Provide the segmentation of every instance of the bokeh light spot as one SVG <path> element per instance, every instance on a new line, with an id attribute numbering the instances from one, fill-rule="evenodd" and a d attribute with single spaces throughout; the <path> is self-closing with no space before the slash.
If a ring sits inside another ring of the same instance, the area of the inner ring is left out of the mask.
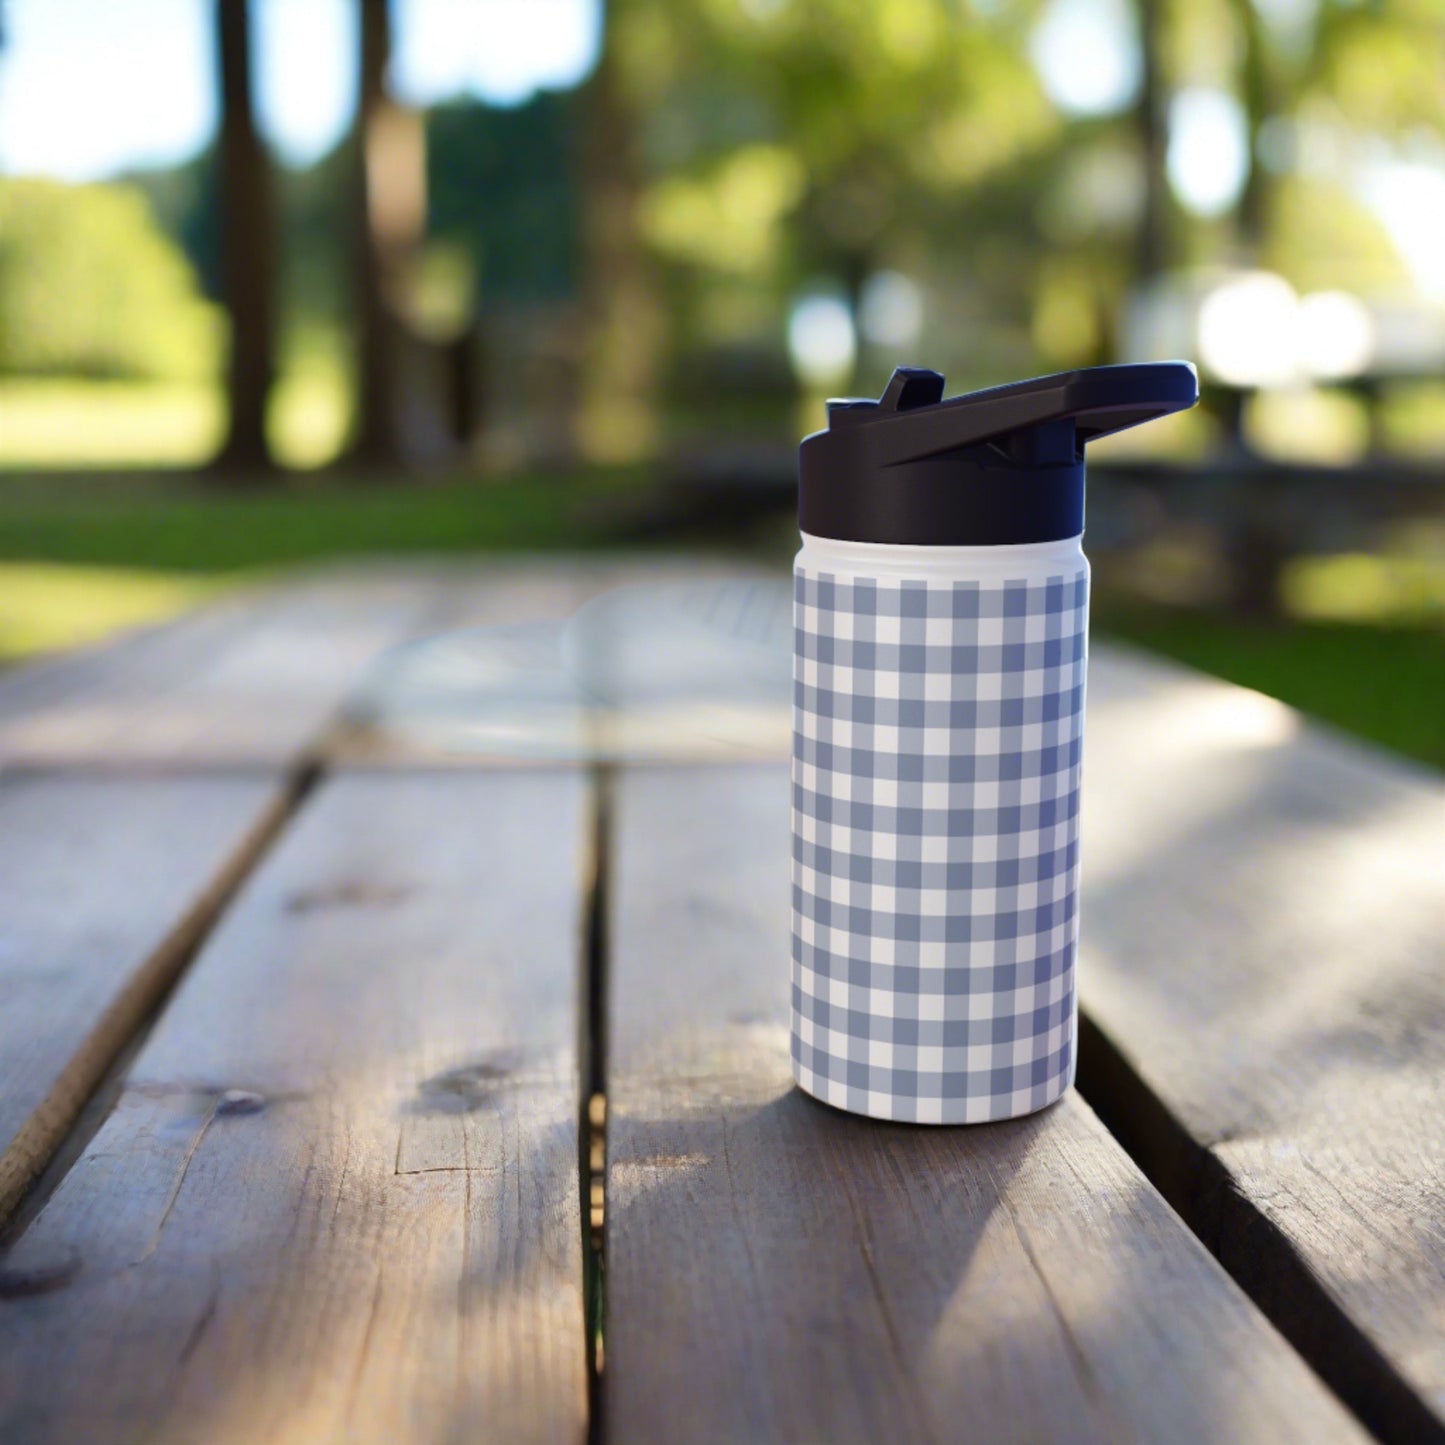
<path id="1" fill-rule="evenodd" d="M 793 307 L 788 323 L 788 348 L 793 365 L 800 378 L 810 387 L 823 389 L 841 382 L 851 372 L 856 354 L 856 334 L 852 316 L 847 305 L 836 296 L 812 295 L 799 300 Z"/>
<path id="2" fill-rule="evenodd" d="M 1130 103 L 1138 91 L 1141 69 L 1139 45 L 1132 14 L 1120 0 L 1051 0 L 1030 38 L 1030 55 L 1048 97 L 1064 112 L 1076 115 L 1093 115 L 1117 112 Z"/>
<path id="3" fill-rule="evenodd" d="M 1224 91 L 1205 87 L 1190 87 L 1179 92 L 1171 102 L 1169 115 L 1170 135 L 1166 167 L 1170 183 L 1182 205 L 1205 217 L 1223 214 L 1238 200 L 1248 177 L 1250 161 L 1246 116 L 1237 98 Z"/>

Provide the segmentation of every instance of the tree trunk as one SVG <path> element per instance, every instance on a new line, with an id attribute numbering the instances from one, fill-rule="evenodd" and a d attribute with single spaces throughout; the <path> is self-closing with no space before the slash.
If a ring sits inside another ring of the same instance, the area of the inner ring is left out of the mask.
<path id="1" fill-rule="evenodd" d="M 369 467 L 395 467 L 405 460 L 401 389 L 403 331 L 396 306 L 405 264 L 424 229 L 426 208 L 425 143 L 421 117 L 396 104 L 387 92 L 392 42 L 389 0 L 360 0 L 360 83 L 356 143 L 354 283 L 359 362 L 359 417 L 352 458 Z"/>
<path id="2" fill-rule="evenodd" d="M 251 70 L 250 0 L 216 0 L 215 9 L 222 113 L 218 152 L 220 213 L 220 251 L 222 294 L 230 325 L 230 350 L 227 381 L 229 417 L 226 436 L 215 466 L 228 473 L 266 472 L 274 467 L 266 440 L 265 415 L 275 365 L 275 251 L 276 209 L 269 162 L 255 124 Z"/>
<path id="3" fill-rule="evenodd" d="M 1259 140 L 1263 125 L 1274 109 L 1274 81 L 1265 28 L 1253 0 L 1235 0 L 1234 9 L 1243 44 L 1241 88 L 1249 139 L 1249 171 L 1238 209 L 1238 238 L 1246 260 L 1257 264 L 1267 232 L 1273 201 L 1272 179 L 1259 158 Z"/>
<path id="4" fill-rule="evenodd" d="M 1164 73 L 1164 0 L 1137 0 L 1140 29 L 1141 85 L 1134 113 L 1135 128 L 1143 159 L 1143 207 L 1134 247 L 1134 280 L 1141 284 L 1163 272 L 1174 262 L 1172 205 L 1167 174 L 1168 122 L 1168 88 Z"/>
<path id="5" fill-rule="evenodd" d="M 656 392 L 666 320 L 652 267 L 640 240 L 637 219 L 641 188 L 635 121 L 619 69 L 617 3 L 608 4 L 601 60 L 581 95 L 580 191 L 582 200 L 582 299 L 585 315 L 585 342 L 581 356 L 579 442 L 585 455 L 594 460 L 624 462 L 649 455 L 657 443 Z"/>

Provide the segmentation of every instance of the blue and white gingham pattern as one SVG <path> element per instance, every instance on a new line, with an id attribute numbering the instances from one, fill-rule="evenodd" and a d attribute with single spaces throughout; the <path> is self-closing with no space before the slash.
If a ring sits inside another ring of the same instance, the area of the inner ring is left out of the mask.
<path id="1" fill-rule="evenodd" d="M 994 1121 L 1040 1109 L 1070 1087 L 1075 1067 L 1079 791 L 1087 633 L 1088 568 L 1036 579 L 986 583 L 858 578 L 803 569 L 795 573 L 792 1048 L 794 1075 L 803 1089 L 832 1105 L 876 1117 L 938 1123 Z"/>

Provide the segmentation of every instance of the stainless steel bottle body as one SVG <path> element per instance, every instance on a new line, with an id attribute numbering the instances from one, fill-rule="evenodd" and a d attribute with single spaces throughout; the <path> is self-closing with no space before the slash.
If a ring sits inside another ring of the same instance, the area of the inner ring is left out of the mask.
<path id="1" fill-rule="evenodd" d="M 1013 546 L 929 547 L 846 542 L 805 536 L 796 564 L 792 790 L 793 864 L 792 1058 L 795 1077 L 804 1090 L 838 1107 L 880 1118 L 939 1123 L 983 1122 L 1030 1113 L 1057 1099 L 1073 1081 L 1076 1059 L 1079 815 L 1089 572 L 1078 538 Z"/>

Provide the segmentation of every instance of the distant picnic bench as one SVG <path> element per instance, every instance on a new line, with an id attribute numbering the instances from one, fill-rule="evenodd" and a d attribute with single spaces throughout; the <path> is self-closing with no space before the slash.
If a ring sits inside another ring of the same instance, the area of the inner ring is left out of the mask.
<path id="1" fill-rule="evenodd" d="M 1099 646 L 1092 667 L 1086 761 L 1081 1090 L 1025 1121 L 953 1130 L 874 1123 L 829 1110 L 793 1090 L 788 1072 L 788 781 L 777 751 L 605 762 L 434 755 L 369 732 L 351 704 L 389 647 L 450 628 L 560 617 L 614 584 L 695 575 L 685 562 L 348 568 L 229 598 L 166 627 L 0 678 L 0 1295 L 0 1441 L 389 1441 L 1288 1441 L 1445 1439 L 1445 914 L 1445 798 L 1439 778 L 1305 723 L 1282 704 L 1141 655 Z"/>

